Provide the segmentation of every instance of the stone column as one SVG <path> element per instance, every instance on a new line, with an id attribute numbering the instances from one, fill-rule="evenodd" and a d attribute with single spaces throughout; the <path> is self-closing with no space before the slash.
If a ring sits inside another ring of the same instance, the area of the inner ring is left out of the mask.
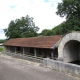
<path id="1" fill-rule="evenodd" d="M 7 51 L 7 49 L 5 45 L 3 49 L 5 51 Z"/>
<path id="2" fill-rule="evenodd" d="M 36 57 L 37 56 L 36 49 L 34 49 L 34 56 Z"/>
<path id="3" fill-rule="evenodd" d="M 23 48 L 23 56 L 25 52 L 24 50 L 24 46 Z"/>
<path id="4" fill-rule="evenodd" d="M 15 55 L 16 53 L 16 46 L 15 48 Z"/>
<path id="5" fill-rule="evenodd" d="M 10 53 L 10 47 L 9 45 L 8 50 Z"/>
<path id="6" fill-rule="evenodd" d="M 41 49 L 42 58 L 44 58 L 44 56 L 43 49 Z"/>

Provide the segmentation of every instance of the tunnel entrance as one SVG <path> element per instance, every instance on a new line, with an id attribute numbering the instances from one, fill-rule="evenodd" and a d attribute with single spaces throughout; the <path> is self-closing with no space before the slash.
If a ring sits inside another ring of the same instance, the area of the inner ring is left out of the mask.
<path id="1" fill-rule="evenodd" d="M 63 58 L 64 62 L 74 63 L 75 64 L 79 64 L 80 66 L 80 49 L 79 51 L 80 47 L 80 42 L 75 40 L 72 40 L 68 41 L 65 45 L 63 49 L 63 56 L 64 60 Z"/>

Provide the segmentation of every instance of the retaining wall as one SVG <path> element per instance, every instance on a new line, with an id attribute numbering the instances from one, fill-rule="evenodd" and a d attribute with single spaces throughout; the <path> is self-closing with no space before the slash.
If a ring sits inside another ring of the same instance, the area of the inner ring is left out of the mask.
<path id="1" fill-rule="evenodd" d="M 52 69 L 57 70 L 62 72 L 72 74 L 70 75 L 76 76 L 80 78 L 80 65 L 70 64 L 72 63 L 67 63 L 59 61 L 54 60 L 47 58 L 45 58 L 42 60 L 30 57 L 22 55 L 23 54 L 18 54 L 7 52 L 3 52 L 3 54 L 6 54 L 15 58 L 18 58 L 27 60 L 41 63 L 47 67 L 51 68 Z"/>
<path id="2" fill-rule="evenodd" d="M 19 54 L 16 54 L 11 52 L 7 52 L 3 51 L 3 55 L 4 54 L 11 56 L 15 58 L 18 58 L 31 61 L 35 62 L 42 63 L 42 60 L 41 59 L 37 59 L 32 57 L 25 56 L 21 54 L 17 53 Z"/>
<path id="3" fill-rule="evenodd" d="M 46 58 L 46 59 L 43 60 L 43 64 L 48 67 L 52 69 L 57 70 L 62 72 L 72 74 L 70 75 L 76 76 L 80 78 L 80 66 L 78 65 L 67 63 L 59 61 L 57 61 Z"/>

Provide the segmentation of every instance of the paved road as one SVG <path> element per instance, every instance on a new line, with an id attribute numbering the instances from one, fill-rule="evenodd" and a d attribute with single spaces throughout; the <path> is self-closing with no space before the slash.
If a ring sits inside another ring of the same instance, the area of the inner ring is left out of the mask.
<path id="1" fill-rule="evenodd" d="M 0 80 L 78 80 L 80 79 L 67 75 L 66 75 L 63 73 L 53 70 L 39 66 L 39 64 L 37 63 L 31 62 L 24 60 L 19 59 L 15 59 L 11 57 L 4 55 L 0 55 Z"/>

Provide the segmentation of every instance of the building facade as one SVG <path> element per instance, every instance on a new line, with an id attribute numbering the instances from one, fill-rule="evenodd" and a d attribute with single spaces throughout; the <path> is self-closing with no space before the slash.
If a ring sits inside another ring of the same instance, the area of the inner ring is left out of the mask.
<path id="1" fill-rule="evenodd" d="M 46 58 L 48 58 L 61 61 L 66 62 L 71 62 L 79 60 L 80 62 L 80 32 L 72 32 L 68 33 L 62 36 L 44 36 L 40 37 L 24 38 L 19 38 L 11 39 L 6 42 L 3 44 L 5 48 L 5 51 L 15 52 L 13 53 L 17 54 L 15 53 L 20 53 L 27 56 L 28 55 L 29 55 L 33 56 L 37 58 L 40 57 L 41 59 Z"/>
<path id="2" fill-rule="evenodd" d="M 6 52 L 8 51 L 9 52 L 14 52 L 15 54 L 19 53 L 28 56 L 26 55 L 30 55 L 38 58 L 39 57 L 43 59 L 44 58 L 57 59 L 58 57 L 58 46 L 57 48 L 58 44 L 58 43 L 60 39 L 62 36 L 43 36 L 41 37 L 24 38 L 19 38 L 11 39 L 7 41 L 3 44 Z"/>

